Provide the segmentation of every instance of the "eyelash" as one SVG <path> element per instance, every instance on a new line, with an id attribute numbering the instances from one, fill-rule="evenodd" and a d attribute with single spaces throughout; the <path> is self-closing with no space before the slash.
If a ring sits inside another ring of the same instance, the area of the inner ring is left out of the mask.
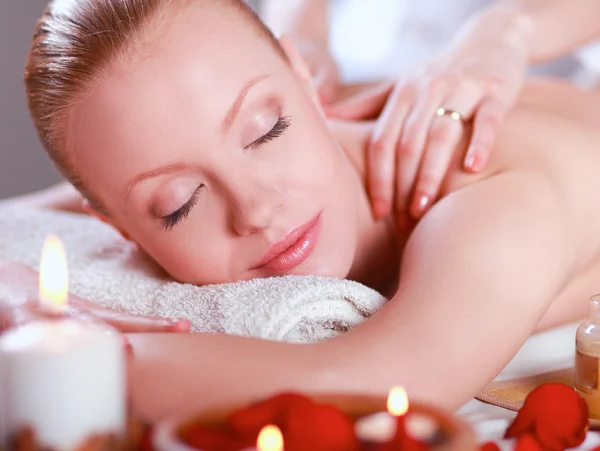
<path id="1" fill-rule="evenodd" d="M 179 209 L 173 213 L 162 218 L 163 222 L 163 226 L 166 231 L 170 230 L 178 224 L 183 219 L 187 218 L 194 206 L 197 204 L 200 191 L 203 186 L 204 185 L 200 185 L 193 194 L 189 201 L 185 204 Z"/>
<path id="2" fill-rule="evenodd" d="M 267 133 L 246 147 L 246 148 L 255 149 L 283 135 L 288 128 L 290 127 L 291 123 L 291 118 L 287 116 L 285 117 L 280 117 L 271 130 Z"/>
<path id="3" fill-rule="evenodd" d="M 193 194 L 189 201 L 179 209 L 173 213 L 162 218 L 163 226 L 166 231 L 169 231 L 175 227 L 179 222 L 188 217 L 193 207 L 197 204 L 200 191 L 203 185 L 200 185 Z M 283 135 L 286 130 L 291 126 L 291 119 L 288 117 L 280 117 L 276 123 L 270 131 L 246 147 L 252 149 L 256 149 L 265 144 Z"/>

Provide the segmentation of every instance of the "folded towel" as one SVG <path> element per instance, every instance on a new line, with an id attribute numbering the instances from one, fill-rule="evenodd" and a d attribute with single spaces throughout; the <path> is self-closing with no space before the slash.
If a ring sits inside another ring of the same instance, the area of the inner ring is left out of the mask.
<path id="1" fill-rule="evenodd" d="M 0 259 L 22 262 L 38 269 L 41 249 L 46 236 L 51 233 L 59 235 L 65 244 L 69 265 L 70 291 L 99 305 L 136 314 L 189 319 L 195 332 L 217 332 L 291 342 L 312 342 L 330 338 L 350 329 L 377 311 L 387 300 L 379 293 L 356 282 L 313 276 L 290 276 L 200 287 L 175 282 L 133 244 L 125 240 L 112 228 L 93 218 L 81 215 L 3 205 L 0 209 Z"/>

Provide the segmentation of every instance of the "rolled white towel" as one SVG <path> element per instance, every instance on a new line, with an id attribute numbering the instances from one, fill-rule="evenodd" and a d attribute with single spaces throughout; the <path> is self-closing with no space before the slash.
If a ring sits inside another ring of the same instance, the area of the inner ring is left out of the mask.
<path id="1" fill-rule="evenodd" d="M 192 323 L 193 331 L 217 332 L 291 342 L 312 342 L 331 338 L 357 325 L 378 310 L 387 300 L 379 293 L 356 282 L 313 276 L 290 276 L 200 287 L 174 282 L 161 269 L 133 244 L 123 239 L 114 229 L 90 217 L 67 213 L 10 206 L 0 207 L 0 259 L 18 261 L 37 268 L 44 239 L 49 233 L 58 234 L 65 243 L 69 264 L 70 291 L 97 304 L 132 313 L 175 318 L 188 318 Z"/>

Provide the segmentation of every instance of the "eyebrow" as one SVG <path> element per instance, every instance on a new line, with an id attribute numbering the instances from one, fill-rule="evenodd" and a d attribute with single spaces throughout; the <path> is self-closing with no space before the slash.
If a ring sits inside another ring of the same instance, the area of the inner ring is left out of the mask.
<path id="1" fill-rule="evenodd" d="M 132 188 L 137 184 L 145 180 L 159 176 L 180 171 L 187 168 L 188 164 L 181 162 L 176 162 L 178 163 L 173 163 L 157 168 L 151 170 L 138 175 L 131 180 L 127 185 L 125 192 L 125 198 L 127 199 Z"/>
<path id="2" fill-rule="evenodd" d="M 222 122 L 221 127 L 221 132 L 225 134 L 229 130 L 238 114 L 244 100 L 252 87 L 269 76 L 267 73 L 253 78 L 249 80 L 244 84 Z M 180 171 L 188 167 L 187 163 L 180 162 L 176 163 L 173 163 L 157 168 L 151 170 L 138 175 L 128 182 L 125 191 L 125 198 L 127 199 L 132 188 L 137 184 L 145 180 L 159 176 Z"/>
<path id="3" fill-rule="evenodd" d="M 247 81 L 242 88 L 239 93 L 223 120 L 221 127 L 221 133 L 227 133 L 230 128 L 234 122 L 241 107 L 245 98 L 249 92 L 252 87 L 269 76 L 268 74 L 264 74 L 253 78 Z"/>

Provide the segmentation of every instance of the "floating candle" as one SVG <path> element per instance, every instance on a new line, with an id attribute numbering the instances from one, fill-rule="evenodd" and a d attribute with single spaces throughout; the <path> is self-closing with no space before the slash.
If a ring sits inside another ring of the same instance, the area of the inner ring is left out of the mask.
<path id="1" fill-rule="evenodd" d="M 0 337 L 0 367 L 2 371 L 0 378 L 0 396 L 5 426 L 4 435 L 0 437 L 0 445 L 23 428 L 28 427 L 33 429 L 41 446 L 63 450 L 75 449 L 93 435 L 109 433 L 122 434 L 125 428 L 125 357 L 121 339 L 118 333 L 109 328 L 76 321 L 60 315 L 64 307 L 49 307 L 53 315 L 45 319 L 32 322 L 8 331 Z M 60 242 L 51 237 L 45 244 L 40 272 L 40 293 L 43 301 L 66 305 L 68 292 L 65 257 Z M 48 271 L 54 271 L 53 277 L 48 275 Z"/>
<path id="2" fill-rule="evenodd" d="M 387 399 L 387 412 L 380 412 L 358 419 L 355 425 L 355 434 L 362 442 L 380 444 L 389 442 L 396 436 L 398 425 L 398 417 L 404 416 L 408 409 L 408 398 L 403 387 L 393 387 L 390 392 Z"/>
<path id="3" fill-rule="evenodd" d="M 434 441 L 439 431 L 439 426 L 436 420 L 432 417 L 424 413 L 410 412 L 406 417 L 404 423 L 405 431 L 407 435 L 416 440 L 425 443 L 429 443 Z"/>
<path id="4" fill-rule="evenodd" d="M 387 412 L 379 412 L 374 414 L 361 418 L 356 421 L 355 428 L 356 436 L 362 441 L 368 443 L 378 443 L 376 444 L 386 443 L 392 440 L 396 433 L 397 429 L 397 419 Z"/>

